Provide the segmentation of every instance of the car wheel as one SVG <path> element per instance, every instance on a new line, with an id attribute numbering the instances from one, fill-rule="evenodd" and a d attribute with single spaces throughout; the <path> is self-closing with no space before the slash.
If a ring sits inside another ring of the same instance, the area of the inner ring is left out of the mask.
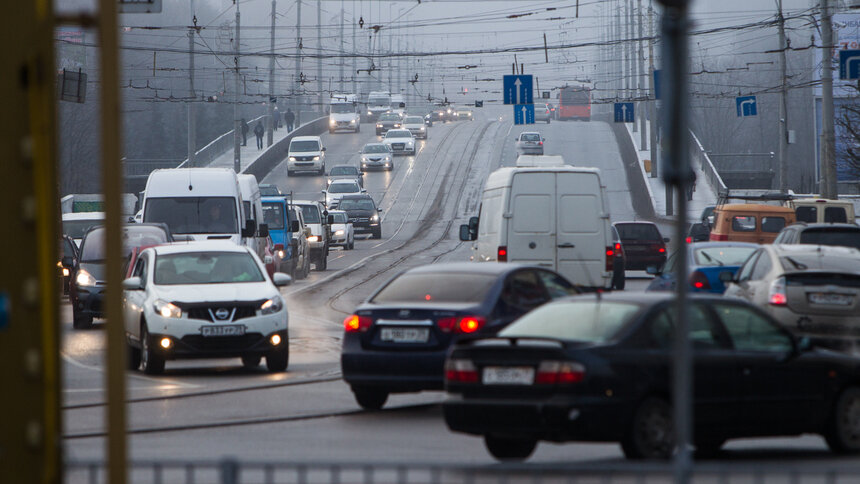
<path id="1" fill-rule="evenodd" d="M 360 131 L 360 125 L 361 124 L 357 125 L 356 130 L 355 128 L 355 133 L 359 133 Z"/>
<path id="2" fill-rule="evenodd" d="M 294 171 L 291 170 L 287 170 L 287 176 L 289 177 L 294 176 Z"/>
<path id="3" fill-rule="evenodd" d="M 163 372 L 165 367 L 165 361 L 163 355 L 159 354 L 156 348 L 153 348 L 150 343 L 148 330 L 145 323 L 142 325 L 141 338 L 141 343 L 142 347 L 141 354 L 141 367 L 145 374 L 159 374 Z"/>
<path id="4" fill-rule="evenodd" d="M 832 452 L 843 454 L 850 454 L 860 452 L 860 387 L 849 387 L 842 391 L 835 403 L 825 437 L 827 443 Z"/>
<path id="5" fill-rule="evenodd" d="M 323 271 L 327 270 L 327 257 L 325 253 L 321 253 L 317 260 L 315 264 L 315 270 L 318 271 Z"/>
<path id="6" fill-rule="evenodd" d="M 386 390 L 361 387 L 352 387 L 353 394 L 357 402 L 363 409 L 370 410 L 378 410 L 382 408 L 387 400 L 389 394 Z"/>
<path id="7" fill-rule="evenodd" d="M 311 267 L 310 260 L 306 255 L 305 260 L 303 272 L 303 277 L 301 278 L 305 279 L 308 277 L 311 270 L 310 265 Z"/>
<path id="8" fill-rule="evenodd" d="M 628 459 L 668 459 L 673 455 L 675 448 L 675 437 L 670 405 L 664 400 L 659 398 L 648 398 L 641 403 L 635 412 L 626 436 L 621 441 L 622 450 Z"/>
<path id="9" fill-rule="evenodd" d="M 349 243 L 348 250 L 353 250 L 354 248 L 354 239 L 352 239 Z"/>
<path id="10" fill-rule="evenodd" d="M 92 328 L 93 324 L 93 317 L 81 314 L 75 311 L 73 313 L 73 329 L 88 329 Z"/>
<path id="11" fill-rule="evenodd" d="M 613 289 L 620 290 L 624 290 L 626 283 L 626 279 L 625 272 L 620 270 L 614 272 L 612 285 Z"/>
<path id="12" fill-rule="evenodd" d="M 495 458 L 502 461 L 524 461 L 532 454 L 537 445 L 536 439 L 505 437 L 499 437 L 491 435 L 485 435 L 484 440 L 485 446 L 491 455 Z"/>
<path id="13" fill-rule="evenodd" d="M 375 239 L 381 239 L 381 227 L 377 227 L 379 228 L 374 229 L 372 233 L 372 237 Z"/>
<path id="14" fill-rule="evenodd" d="M 282 344 L 282 348 L 275 349 L 266 356 L 266 363 L 267 369 L 271 372 L 283 372 L 287 369 L 289 361 L 289 351 L 288 340 L 286 337 Z"/>
<path id="15" fill-rule="evenodd" d="M 136 370 L 140 367 L 141 361 L 141 349 L 128 345 L 128 356 L 127 354 L 128 368 L 130 370 Z"/>
<path id="16" fill-rule="evenodd" d="M 243 355 L 241 359 L 243 367 L 249 369 L 256 368 L 260 365 L 262 358 L 260 355 Z"/>

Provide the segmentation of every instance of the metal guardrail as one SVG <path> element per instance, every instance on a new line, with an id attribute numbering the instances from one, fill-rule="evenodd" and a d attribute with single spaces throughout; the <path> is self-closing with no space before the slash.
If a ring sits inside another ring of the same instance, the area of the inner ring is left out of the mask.
<path id="1" fill-rule="evenodd" d="M 242 173 L 251 174 L 255 175 L 258 181 L 262 181 L 278 164 L 285 160 L 287 156 L 290 142 L 294 137 L 299 136 L 319 135 L 328 129 L 328 116 L 318 118 L 303 125 L 295 129 L 286 136 L 271 145 L 249 164 L 242 169 Z"/>
<path id="2" fill-rule="evenodd" d="M 703 146 L 691 129 L 690 132 L 691 139 L 690 148 L 690 157 L 692 162 L 697 162 L 706 180 L 709 184 L 715 194 L 719 197 L 724 194 L 727 193 L 728 189 Z"/>
<path id="3" fill-rule="evenodd" d="M 229 150 L 233 148 L 234 144 L 233 134 L 234 130 L 231 130 L 223 134 L 196 152 L 195 157 L 195 166 L 207 166 L 215 159 L 219 157 Z M 248 121 L 249 126 L 253 126 L 258 121 L 266 119 L 269 115 L 263 115 Z M 185 168 L 189 163 L 187 158 L 175 167 L 178 168 Z"/>
<path id="4" fill-rule="evenodd" d="M 498 464 L 486 466 L 429 463 L 425 464 L 333 463 L 317 462 L 295 463 L 273 462 L 244 462 L 233 459 L 201 462 L 183 461 L 138 461 L 129 464 L 129 482 L 136 484 L 338 484 L 343 483 L 368 484 L 517 483 L 541 484 L 545 483 L 590 484 L 668 484 L 674 481 L 673 467 L 668 462 L 650 463 L 641 462 L 601 464 L 582 464 L 561 466 L 538 464 Z M 813 463 L 805 462 L 756 464 L 751 463 L 704 462 L 693 465 L 690 484 L 767 484 L 772 483 L 843 484 L 860 482 L 860 465 L 853 463 Z M 65 482 L 69 484 L 101 484 L 107 482 L 104 462 L 97 461 L 74 461 L 66 463 Z"/>

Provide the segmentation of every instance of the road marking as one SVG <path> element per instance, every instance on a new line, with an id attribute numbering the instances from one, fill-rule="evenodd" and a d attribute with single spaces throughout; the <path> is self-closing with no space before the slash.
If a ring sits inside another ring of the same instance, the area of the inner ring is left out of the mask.
<path id="1" fill-rule="evenodd" d="M 186 388 L 200 388 L 202 385 L 181 382 L 173 380 L 160 379 L 152 378 L 134 374 L 126 373 L 127 378 L 131 378 L 144 381 L 158 383 L 161 387 L 166 383 L 177 387 Z M 70 364 L 77 367 L 91 371 L 104 372 L 103 368 L 85 364 L 77 361 L 66 353 L 61 351 L 61 357 Z"/>

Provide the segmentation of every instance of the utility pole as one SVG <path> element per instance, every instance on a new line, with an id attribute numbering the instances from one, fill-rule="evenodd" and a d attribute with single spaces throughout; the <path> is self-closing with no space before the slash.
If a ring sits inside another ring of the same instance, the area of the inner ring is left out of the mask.
<path id="1" fill-rule="evenodd" d="M 235 40 L 234 75 L 234 123 L 233 127 L 234 135 L 234 170 L 237 174 L 241 172 L 241 130 L 239 114 L 240 89 L 240 17 L 239 4 L 238 0 L 234 0 L 236 7 L 236 14 L 235 18 L 236 24 Z"/>
<path id="2" fill-rule="evenodd" d="M 301 83 L 301 68 L 302 62 L 301 53 L 302 49 L 301 26 L 301 8 L 302 2 L 301 0 L 297 0 L 296 40 L 296 54 L 294 88 L 294 96 L 293 103 L 295 114 L 295 128 L 301 125 L 301 91 L 304 87 Z"/>
<path id="3" fill-rule="evenodd" d="M 820 148 L 820 194 L 822 198 L 833 199 L 838 198 L 835 168 L 835 141 L 834 118 L 833 83 L 833 40 L 832 17 L 829 0 L 820 0 L 820 6 L 822 13 L 821 29 L 822 33 L 823 53 L 822 77 L 821 81 L 822 89 L 822 128 Z"/>
<path id="4" fill-rule="evenodd" d="M 353 81 L 353 93 L 359 96 L 357 68 L 357 57 L 358 51 L 356 31 L 356 27 L 357 21 L 355 18 L 355 9 L 353 5 L 352 16 L 352 67 L 351 74 Z"/>
<path id="5" fill-rule="evenodd" d="M 653 38 L 649 42 L 649 51 L 648 55 L 649 61 L 649 91 L 650 93 L 648 105 L 650 122 L 650 142 L 651 178 L 657 178 L 659 169 L 657 137 L 657 94 L 654 79 L 654 73 L 655 69 L 654 60 L 654 43 L 653 4 L 652 0 L 649 0 L 648 22 L 649 28 L 649 37 Z"/>
<path id="6" fill-rule="evenodd" d="M 192 167 L 196 167 L 196 162 L 195 158 L 196 152 L 196 115 L 195 111 L 196 95 L 194 85 L 194 70 L 195 50 L 194 37 L 196 30 L 197 21 L 194 6 L 194 0 L 191 0 L 190 5 L 193 25 L 189 30 L 188 34 L 189 42 L 189 99 L 187 103 L 187 166 Z"/>
<path id="7" fill-rule="evenodd" d="M 344 65 L 346 61 L 344 56 L 345 52 L 344 45 L 344 27 L 345 17 L 344 4 L 344 0 L 341 0 L 341 11 L 340 34 L 340 47 L 339 52 L 341 56 L 339 62 L 339 69 L 340 87 L 339 89 L 341 93 L 344 93 Z"/>
<path id="8" fill-rule="evenodd" d="M 318 112 L 323 114 L 324 108 L 324 96 L 323 98 L 324 91 L 322 73 L 323 52 L 322 43 L 321 20 L 321 6 L 322 0 L 317 0 L 317 75 L 318 97 Z"/>
<path id="9" fill-rule="evenodd" d="M 273 130 L 277 122 L 274 118 L 274 106 L 277 104 L 274 96 L 274 72 L 275 60 L 274 56 L 275 36 L 276 8 L 276 0 L 272 0 L 271 20 L 270 41 L 269 77 L 269 100 L 267 108 L 268 113 L 267 134 L 267 147 L 273 145 Z"/>
<path id="10" fill-rule="evenodd" d="M 643 31 L 642 0 L 637 0 L 637 6 L 638 42 L 637 67 L 638 65 L 637 86 L 637 95 L 640 100 L 644 98 L 643 93 L 644 82 L 642 78 L 646 75 L 644 67 Z M 648 149 L 648 137 L 646 125 L 646 111 L 640 107 L 647 105 L 647 101 L 645 102 L 640 101 L 638 110 L 639 117 L 641 138 L 640 139 L 640 150 L 644 150 Z"/>
<path id="11" fill-rule="evenodd" d="M 778 9 L 778 20 L 780 59 L 780 67 L 782 80 L 780 93 L 779 116 L 778 123 L 779 141 L 778 145 L 779 173 L 779 188 L 781 193 L 786 194 L 788 189 L 787 119 L 787 68 L 786 55 L 787 45 L 785 33 L 785 20 L 783 12 L 782 0 L 776 0 Z"/>
<path id="12" fill-rule="evenodd" d="M 627 76 L 629 84 L 629 88 L 627 94 L 627 99 L 632 100 L 635 96 L 637 85 L 638 84 L 636 72 L 635 49 L 636 46 L 632 40 L 634 31 L 633 22 L 633 0 L 626 0 L 626 31 L 627 37 L 626 48 L 628 60 L 628 71 Z M 634 117 L 632 129 L 633 133 L 638 132 L 638 126 Z"/>

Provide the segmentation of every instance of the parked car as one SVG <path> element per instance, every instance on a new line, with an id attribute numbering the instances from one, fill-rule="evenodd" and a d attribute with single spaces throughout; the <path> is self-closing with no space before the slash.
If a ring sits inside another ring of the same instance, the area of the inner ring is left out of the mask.
<path id="1" fill-rule="evenodd" d="M 270 278 L 259 258 L 249 248 L 226 241 L 205 241 L 146 248 L 137 260 L 130 278 L 123 281 L 125 334 L 129 345 L 129 369 L 140 369 L 149 374 L 163 373 L 166 360 L 185 358 L 216 358 L 241 357 L 244 367 L 257 367 L 264 355 L 269 371 L 284 372 L 288 366 L 289 352 L 288 319 L 286 305 L 277 288 L 292 283 L 288 274 L 276 273 Z"/>
<path id="2" fill-rule="evenodd" d="M 626 281 L 624 251 L 623 245 L 618 232 L 614 225 L 611 227 L 612 235 L 612 249 L 614 258 L 612 283 L 611 288 L 615 290 L 623 290 L 626 285 Z"/>
<path id="3" fill-rule="evenodd" d="M 342 197 L 347 194 L 355 194 L 364 193 L 365 191 L 355 180 L 342 179 L 332 181 L 325 190 L 322 190 L 325 205 L 331 208 L 336 207 Z"/>
<path id="4" fill-rule="evenodd" d="M 732 278 L 723 275 L 724 281 L 728 283 L 725 296 L 744 299 L 762 308 L 791 331 L 837 347 L 850 346 L 860 337 L 860 250 L 852 248 L 815 245 L 766 245 L 759 248 L 743 265 Z"/>
<path id="5" fill-rule="evenodd" d="M 444 380 L 443 365 L 448 346 L 465 336 L 494 333 L 518 317 L 552 299 L 569 296 L 578 292 L 572 284 L 557 273 L 543 268 L 510 264 L 445 263 L 416 267 L 400 273 L 376 291 L 344 321 L 345 329 L 341 362 L 343 378 L 350 386 L 359 405 L 365 408 L 382 408 L 390 393 L 441 390 Z"/>
<path id="6" fill-rule="evenodd" d="M 860 226 L 855 224 L 839 223 L 812 223 L 798 222 L 783 229 L 774 240 L 774 244 L 807 244 L 851 247 L 860 249 Z"/>
<path id="7" fill-rule="evenodd" d="M 538 132 L 523 132 L 515 138 L 515 148 L 518 155 L 544 155 L 544 146 L 543 144 L 545 140 Z"/>
<path id="8" fill-rule="evenodd" d="M 376 123 L 376 135 L 378 136 L 385 135 L 388 130 L 401 128 L 402 117 L 399 113 L 389 112 L 380 115 Z"/>
<path id="9" fill-rule="evenodd" d="M 327 185 L 330 185 L 333 181 L 342 179 L 353 180 L 357 182 L 361 188 L 363 188 L 364 176 L 363 172 L 353 165 L 336 165 L 332 167 L 328 174 Z"/>
<path id="10" fill-rule="evenodd" d="M 616 222 L 614 225 L 618 231 L 625 250 L 625 270 L 645 270 L 650 266 L 659 268 L 666 262 L 666 243 L 670 240 L 662 236 L 656 224 L 649 222 Z"/>
<path id="11" fill-rule="evenodd" d="M 760 245 L 742 242 L 701 242 L 685 245 L 684 250 L 687 255 L 687 278 L 689 290 L 693 292 L 705 292 L 721 294 L 725 291 L 725 284 L 720 278 L 723 273 L 734 275 L 739 268 Z M 656 276 L 647 287 L 645 291 L 675 291 L 677 286 L 676 269 L 680 252 L 676 250 L 661 267 L 651 267 L 648 272 Z"/>
<path id="12" fill-rule="evenodd" d="M 383 138 L 382 142 L 390 147 L 393 154 L 401 153 L 402 154 L 415 155 L 417 150 L 415 140 L 411 132 L 406 129 L 392 129 L 387 132 Z"/>
<path id="13" fill-rule="evenodd" d="M 570 441 L 619 442 L 626 458 L 669 459 L 676 449 L 671 398 L 674 339 L 674 296 L 667 294 L 618 293 L 601 296 L 577 296 L 550 303 L 530 312 L 493 336 L 460 340 L 451 350 L 445 365 L 447 399 L 443 404 L 444 419 L 451 430 L 483 437 L 487 450 L 498 460 L 522 460 L 529 457 L 539 441 L 564 442 Z M 856 370 L 860 364 L 858 356 L 817 350 L 806 340 L 797 338 L 758 308 L 743 301 L 693 294 L 688 322 L 693 349 L 693 444 L 700 453 L 716 453 L 729 438 L 790 436 L 808 433 L 822 434 L 831 450 L 840 453 L 860 453 L 855 410 L 860 403 L 860 387 Z"/>
<path id="14" fill-rule="evenodd" d="M 349 222 L 347 213 L 340 210 L 329 210 L 329 214 L 333 217 L 333 222 L 331 227 L 332 231 L 332 246 L 341 246 L 346 250 L 350 250 L 354 249 L 354 226 Z"/>
<path id="15" fill-rule="evenodd" d="M 733 241 L 766 244 L 772 243 L 780 231 L 786 226 L 793 224 L 796 219 L 794 210 L 788 207 L 760 204 L 728 204 L 717 206 L 713 212 L 714 222 L 711 227 L 710 240 L 715 241 Z"/>
<path id="16" fill-rule="evenodd" d="M 369 143 L 364 146 L 360 152 L 360 164 L 362 173 L 372 168 L 382 168 L 388 171 L 393 170 L 394 164 L 393 157 L 393 153 L 390 146 L 384 143 Z"/>
<path id="17" fill-rule="evenodd" d="M 348 222 L 352 224 L 356 233 L 371 233 L 374 239 L 380 239 L 382 234 L 381 220 L 380 215 L 381 211 L 370 196 L 366 194 L 360 194 L 358 195 L 346 195 L 342 197 L 338 205 L 338 209 L 346 212 L 348 218 Z"/>

